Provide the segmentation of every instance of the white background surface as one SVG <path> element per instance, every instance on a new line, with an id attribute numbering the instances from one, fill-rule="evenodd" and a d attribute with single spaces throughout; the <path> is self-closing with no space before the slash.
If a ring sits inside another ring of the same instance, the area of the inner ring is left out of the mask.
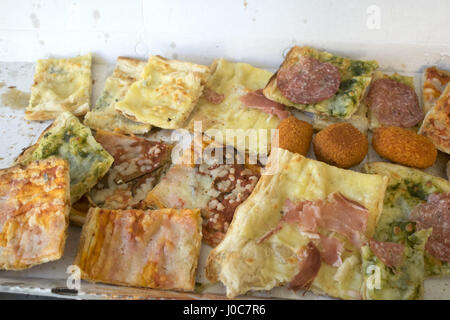
<path id="1" fill-rule="evenodd" d="M 0 0 L 0 61 L 18 62 L 25 61 L 33 62 L 38 58 L 72 56 L 89 52 L 94 54 L 94 75 L 97 79 L 94 90 L 99 91 L 115 60 L 120 55 L 145 59 L 150 54 L 160 54 L 167 57 L 208 64 L 217 56 L 274 69 L 282 62 L 283 54 L 293 45 L 310 45 L 349 57 L 378 60 L 383 70 L 418 73 L 426 66 L 437 65 L 450 70 L 450 1 L 439 0 L 431 1 L 384 1 L 353 0 L 345 1 L 268 1 L 264 0 L 204 1 L 185 0 L 159 1 L 131 0 L 126 1 Z M 0 118 L 0 167 L 8 166 L 21 149 L 34 141 L 46 123 L 26 122 L 22 120 L 23 110 L 8 110 L 8 117 Z M 76 230 L 72 229 L 66 259 L 44 265 L 16 274 L 22 276 L 65 278 L 65 265 L 71 264 L 78 236 Z M 0 77 L 9 85 L 15 85 L 20 90 L 28 92 L 32 82 L 33 64 L 0 63 Z M 450 298 L 447 288 L 449 280 L 434 279 L 426 281 L 426 298 Z M 379 29 L 368 28 L 373 6 L 379 9 Z M 17 136 L 22 137 L 19 144 L 12 143 Z M 6 272 L 0 272 L 0 276 L 7 276 Z"/>

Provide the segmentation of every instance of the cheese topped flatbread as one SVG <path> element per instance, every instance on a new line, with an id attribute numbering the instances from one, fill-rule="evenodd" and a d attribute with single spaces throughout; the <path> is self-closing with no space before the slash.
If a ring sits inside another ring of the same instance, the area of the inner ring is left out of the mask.
<path id="1" fill-rule="evenodd" d="M 59 259 L 63 255 L 70 208 L 69 165 L 64 159 L 52 158 L 43 160 L 32 162 L 26 167 L 17 166 L 7 169 L 0 170 L 0 269 L 13 270 L 25 269 L 35 265 Z"/>
<path id="2" fill-rule="evenodd" d="M 195 105 L 202 92 L 205 83 L 210 73 L 208 67 L 191 63 L 174 60 L 170 60 L 157 56 L 151 56 L 148 61 L 139 79 L 128 88 L 124 98 L 115 105 L 115 108 L 127 118 L 161 128 L 172 129 L 180 128 L 188 117 Z"/>
<path id="3" fill-rule="evenodd" d="M 63 112 L 68 111 L 77 116 L 81 116 L 85 114 L 89 111 L 90 97 L 92 84 L 91 75 L 91 53 L 74 58 L 62 59 L 53 59 L 37 60 L 36 69 L 29 104 L 25 112 L 25 118 L 29 120 L 43 120 L 54 119 Z"/>
<path id="4" fill-rule="evenodd" d="M 112 156 L 102 148 L 100 144 L 96 142 L 89 128 L 81 124 L 77 118 L 69 112 L 65 112 L 58 117 L 49 128 L 42 133 L 35 145 L 28 148 L 17 158 L 16 163 L 28 164 L 32 161 L 44 159 L 54 156 L 62 158 L 68 161 L 70 166 L 70 190 L 72 203 L 76 202 L 87 192 L 104 176 L 111 166 L 113 162 Z"/>
<path id="5" fill-rule="evenodd" d="M 277 127 L 280 121 L 278 117 L 256 109 L 247 107 L 241 99 L 246 94 L 263 88 L 272 75 L 269 71 L 259 69 L 244 63 L 235 63 L 222 59 L 217 59 L 211 66 L 212 74 L 205 86 L 205 93 L 200 99 L 189 120 L 188 129 L 194 132 L 196 123 L 201 131 L 212 137 L 219 143 L 235 147 L 241 151 L 247 151 L 257 154 L 268 154 L 270 150 L 271 130 Z M 218 95 L 221 99 L 212 99 L 210 91 Z M 246 142 L 246 139 L 253 139 L 255 140 Z"/>
<path id="6" fill-rule="evenodd" d="M 173 209 L 151 210 L 110 210 L 93 208 L 89 211 L 86 223 L 83 227 L 78 253 L 74 264 L 81 268 L 81 278 L 90 281 L 132 286 L 189 291 L 194 289 L 196 272 L 201 242 L 201 219 L 199 210 L 177 210 Z"/>
<path id="7" fill-rule="evenodd" d="M 329 64 L 338 69 L 340 81 L 336 94 L 324 100 L 315 103 L 305 104 L 293 102 L 284 96 L 278 87 L 277 80 L 277 73 L 272 77 L 263 92 L 266 97 L 272 100 L 301 110 L 318 114 L 348 119 L 355 113 L 364 94 L 371 80 L 372 72 L 378 67 L 378 63 L 374 61 L 353 60 L 348 58 L 340 57 L 333 54 L 315 49 L 307 46 L 301 47 L 295 46 L 289 52 L 279 70 L 289 68 L 297 64 L 302 57 L 317 59 L 321 64 Z"/>
<path id="8" fill-rule="evenodd" d="M 106 81 L 105 86 L 101 95 L 92 109 L 86 115 L 84 119 L 84 124 L 94 129 L 100 129 L 112 131 L 118 129 L 126 133 L 142 134 L 151 130 L 151 125 L 133 121 L 125 117 L 115 110 L 115 105 L 118 101 L 122 100 L 130 86 L 138 79 L 146 64 L 145 61 L 123 57 L 118 57 L 116 66 L 111 76 Z"/>
<path id="9" fill-rule="evenodd" d="M 251 290 L 269 290 L 274 287 L 287 284 L 295 288 L 306 279 L 314 292 L 330 294 L 330 296 L 351 299 L 358 298 L 362 282 L 360 251 L 356 246 L 362 243 L 365 237 L 370 237 L 375 229 L 375 223 L 381 211 L 387 178 L 376 175 L 368 175 L 341 169 L 275 147 L 271 153 L 267 167 L 249 198 L 237 208 L 232 222 L 224 239 L 209 255 L 206 270 L 207 277 L 212 281 L 221 281 L 226 287 L 228 296 L 233 297 Z M 321 212 L 330 216 L 324 220 L 316 220 L 312 215 L 310 221 L 313 228 L 319 226 L 319 232 L 306 232 L 295 222 L 298 217 L 296 211 L 308 208 L 309 212 Z M 321 227 L 335 221 L 351 233 L 350 240 L 338 232 L 326 232 Z M 293 215 L 282 215 L 286 205 Z M 339 218 L 331 216 L 340 211 Z M 357 226 L 361 232 L 354 232 Z"/>

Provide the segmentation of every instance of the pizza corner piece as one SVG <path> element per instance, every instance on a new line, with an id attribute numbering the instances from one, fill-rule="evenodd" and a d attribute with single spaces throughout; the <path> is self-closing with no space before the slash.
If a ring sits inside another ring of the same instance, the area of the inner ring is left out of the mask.
<path id="1" fill-rule="evenodd" d="M 34 161 L 26 166 L 17 165 L 7 169 L 0 170 L 0 269 L 7 270 L 19 270 L 29 268 L 35 265 L 57 260 L 63 255 L 70 208 L 69 166 L 66 160 L 52 157 L 44 160 Z"/>
<path id="2" fill-rule="evenodd" d="M 111 210 L 96 208 L 91 208 L 88 214 L 86 223 L 83 227 L 78 252 L 74 264 L 81 268 L 81 278 L 89 281 L 131 286 L 184 291 L 193 291 L 195 286 L 195 278 L 201 242 L 201 217 L 198 209 L 188 210 L 163 209 L 159 210 Z"/>
<path id="3" fill-rule="evenodd" d="M 70 181 L 70 190 L 72 203 L 76 202 L 98 182 L 107 172 L 113 163 L 114 159 L 93 137 L 90 129 L 79 122 L 78 118 L 69 112 L 64 112 L 58 116 L 51 126 L 44 131 L 38 139 L 36 143 L 27 149 L 16 159 L 16 163 L 22 164 L 26 165 L 33 161 L 44 159 L 51 157 L 58 157 L 69 161 Z"/>
<path id="4" fill-rule="evenodd" d="M 196 104 L 210 73 L 209 67 L 192 63 L 175 60 L 169 60 L 159 56 L 151 56 L 143 70 L 138 80 L 129 87 L 123 99 L 115 104 L 115 109 L 129 119 L 157 127 L 168 129 L 174 129 L 181 128 Z"/>
<path id="5" fill-rule="evenodd" d="M 100 129 L 112 131 L 118 129 L 124 133 L 135 134 L 143 134 L 151 130 L 151 125 L 134 121 L 127 118 L 120 114 L 115 108 L 115 104 L 123 99 L 128 89 L 139 77 L 146 65 L 145 61 L 124 57 L 118 57 L 116 66 L 111 76 L 107 78 L 103 91 L 93 107 L 85 116 L 84 120 L 84 124 L 94 129 Z"/>
<path id="6" fill-rule="evenodd" d="M 227 296 L 232 297 L 243 294 L 251 290 L 269 290 L 275 287 L 286 285 L 293 290 L 310 289 L 314 292 L 344 299 L 359 299 L 363 279 L 360 249 L 365 240 L 373 234 L 376 222 L 382 209 L 384 194 L 388 178 L 379 175 L 365 174 L 337 168 L 279 148 L 273 148 L 268 164 L 251 195 L 238 207 L 224 240 L 212 250 L 207 259 L 206 274 L 210 281 L 220 281 L 226 286 Z"/>
<path id="7" fill-rule="evenodd" d="M 423 288 L 423 277 L 450 275 L 450 250 L 445 243 L 445 234 L 448 234 L 447 225 L 438 217 L 448 218 L 450 198 L 450 184 L 448 180 L 425 173 L 419 170 L 385 162 L 366 163 L 364 170 L 369 173 L 383 175 L 389 178 L 384 201 L 383 210 L 380 216 L 374 236 L 375 240 L 405 245 L 406 254 L 410 250 L 410 256 L 406 255 L 406 263 L 400 267 L 404 269 L 404 275 L 400 275 L 395 283 L 391 277 L 391 284 L 394 288 L 396 283 L 404 283 L 397 288 L 404 288 L 404 293 L 413 295 L 415 290 L 418 298 Z M 419 243 L 427 238 L 429 239 L 424 249 Z M 431 235 L 424 231 L 432 227 Z M 419 245 L 416 251 L 412 250 L 415 245 Z M 422 253 L 417 254 L 418 249 Z M 441 208 L 440 205 L 447 205 Z M 404 284 L 409 282 L 409 286 Z"/>
<path id="8" fill-rule="evenodd" d="M 272 77 L 263 91 L 265 96 L 274 101 L 305 111 L 321 115 L 349 119 L 357 110 L 371 79 L 373 71 L 378 68 L 378 63 L 374 61 L 356 60 L 338 56 L 306 46 L 301 47 L 295 46 L 289 52 L 276 74 Z M 299 69 L 308 71 L 303 76 Z M 305 81 L 311 77 L 318 81 Z M 328 85 L 323 87 L 324 81 Z"/>
<path id="9" fill-rule="evenodd" d="M 283 106 L 274 103 L 266 99 L 262 94 L 258 95 L 259 91 L 262 90 L 273 74 L 269 71 L 255 67 L 246 63 L 229 61 L 224 59 L 216 59 L 211 66 L 211 75 L 205 85 L 205 89 L 196 107 L 187 122 L 187 129 L 192 132 L 199 131 L 213 138 L 220 143 L 235 147 L 243 152 L 247 151 L 254 154 L 268 154 L 270 149 L 272 129 L 276 129 L 281 119 L 276 115 L 266 111 L 275 109 L 286 112 Z M 256 139 L 255 142 L 245 142 L 246 138 Z M 252 101 L 246 101 L 245 97 L 253 97 Z M 243 141 L 242 145 L 239 141 Z"/>
<path id="10" fill-rule="evenodd" d="M 77 116 L 84 116 L 89 110 L 90 98 L 92 87 L 91 72 L 92 56 L 91 53 L 73 58 L 57 59 L 42 59 L 37 61 L 33 84 L 31 90 L 31 94 L 28 106 L 25 111 L 25 119 L 30 120 L 47 120 L 54 119 L 60 114 L 67 111 Z"/>
<path id="11" fill-rule="evenodd" d="M 435 104 L 438 99 L 441 95 L 448 83 L 450 83 L 450 71 L 446 70 L 440 69 L 434 66 L 424 69 L 423 78 L 423 88 L 422 93 L 424 110 L 426 114 Z"/>

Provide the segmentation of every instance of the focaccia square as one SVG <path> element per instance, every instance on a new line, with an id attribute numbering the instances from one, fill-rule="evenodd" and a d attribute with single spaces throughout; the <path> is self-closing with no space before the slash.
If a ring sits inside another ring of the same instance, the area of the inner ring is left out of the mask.
<path id="1" fill-rule="evenodd" d="M 419 133 L 429 138 L 439 150 L 450 155 L 450 83 L 449 83 L 435 104 L 426 115 L 422 125 L 419 130 Z"/>
<path id="2" fill-rule="evenodd" d="M 435 104 L 447 85 L 450 81 L 450 71 L 439 69 L 434 66 L 425 69 L 423 75 L 423 92 L 422 90 L 424 112 L 427 113 Z"/>
<path id="3" fill-rule="evenodd" d="M 195 283 L 195 277 L 201 242 L 201 219 L 199 210 L 177 210 L 173 209 L 151 210 L 111 210 L 96 208 L 91 208 L 88 214 L 87 221 L 83 227 L 77 256 L 74 264 L 80 268 L 82 279 L 113 284 L 163 289 L 169 289 L 185 291 L 193 291 Z"/>
<path id="4" fill-rule="evenodd" d="M 295 46 L 290 50 L 280 68 L 286 68 L 298 62 L 301 56 L 308 56 L 316 59 L 323 63 L 330 63 L 339 69 L 341 80 L 339 88 L 335 96 L 314 104 L 297 104 L 285 98 L 277 86 L 277 79 L 276 74 L 272 77 L 263 92 L 266 97 L 274 101 L 305 111 L 317 114 L 348 119 L 356 112 L 360 103 L 371 80 L 372 73 L 378 66 L 377 61 L 371 61 L 355 60 L 338 56 L 306 46 L 301 47 Z"/>
<path id="5" fill-rule="evenodd" d="M 401 242 L 405 242 L 405 238 L 409 237 L 413 231 L 409 217 L 412 210 L 418 205 L 426 202 L 427 198 L 432 194 L 437 193 L 450 193 L 450 182 L 442 178 L 430 175 L 420 170 L 384 162 L 374 162 L 365 164 L 365 171 L 369 173 L 383 175 L 388 177 L 389 181 L 385 196 L 383 210 L 378 222 L 374 237 L 380 241 Z M 425 257 L 425 275 L 429 276 L 446 275 L 450 275 L 450 263 L 438 260 L 426 252 Z"/>
<path id="6" fill-rule="evenodd" d="M 111 166 L 114 160 L 112 156 L 107 152 L 103 148 L 100 144 L 95 141 L 90 129 L 79 122 L 78 118 L 73 115 L 69 112 L 64 112 L 56 119 L 50 127 L 43 132 L 36 143 L 27 149 L 17 158 L 16 163 L 28 164 L 32 161 L 44 159 L 54 156 L 62 158 L 69 162 L 70 176 L 70 190 L 72 204 L 78 200 L 96 184 L 104 176 Z"/>
<path id="7" fill-rule="evenodd" d="M 348 122 L 354 126 L 364 134 L 367 135 L 369 127 L 369 121 L 367 115 L 367 106 L 362 100 L 356 112 L 348 119 L 344 119 L 336 117 L 328 116 L 317 114 L 313 114 L 313 128 L 319 131 L 327 127 L 332 124 L 344 122 Z"/>
<path id="8" fill-rule="evenodd" d="M 69 166 L 66 161 L 58 158 L 51 158 L 32 162 L 27 166 L 15 166 L 11 168 L 0 170 L 0 269 L 13 270 L 25 269 L 41 263 L 57 260 L 62 256 L 64 249 L 68 219 L 70 209 Z"/>
<path id="9" fill-rule="evenodd" d="M 115 104 L 115 108 L 126 117 L 132 120 L 162 128 L 169 129 L 181 128 L 185 121 L 189 116 L 202 92 L 205 83 L 210 74 L 209 67 L 192 63 L 166 59 L 159 56 L 151 56 L 148 61 L 138 81 L 134 82 L 128 89 L 123 99 Z"/>
<path id="10" fill-rule="evenodd" d="M 269 290 L 277 286 L 285 285 L 302 276 L 299 272 L 304 253 L 309 247 L 309 243 L 320 240 L 318 235 L 300 231 L 296 226 L 282 221 L 283 211 L 286 201 L 323 200 L 339 192 L 351 206 L 365 207 L 367 211 L 367 225 L 364 236 L 370 237 L 373 233 L 376 221 L 381 212 L 387 178 L 377 175 L 369 175 L 334 167 L 279 148 L 273 148 L 266 169 L 249 198 L 237 208 L 233 220 L 223 241 L 209 254 L 206 269 L 206 276 L 212 281 L 221 281 L 226 286 L 227 296 L 233 297 L 251 290 Z M 322 262 L 320 268 L 311 285 L 313 292 L 325 293 L 331 296 L 349 299 L 360 298 L 360 290 L 362 282 L 360 250 L 344 239 L 333 233 L 329 233 L 326 239 L 339 239 L 344 245 L 341 256 L 341 263 L 338 267 Z"/>
<path id="11" fill-rule="evenodd" d="M 68 111 L 77 116 L 83 116 L 89 111 L 91 88 L 92 88 L 91 71 L 91 63 L 92 57 L 90 53 L 83 56 L 73 58 L 61 59 L 45 59 L 37 61 L 35 75 L 28 107 L 25 112 L 25 119 L 32 120 L 45 120 L 54 119 L 63 112 Z"/>
<path id="12" fill-rule="evenodd" d="M 278 117 L 253 108 L 249 108 L 244 105 L 240 98 L 250 92 L 263 88 L 272 75 L 269 71 L 257 68 L 245 63 L 234 63 L 221 58 L 214 61 L 211 67 L 212 74 L 205 86 L 205 92 L 208 90 L 214 92 L 222 97 L 218 103 L 213 103 L 205 94 L 201 96 L 197 105 L 191 116 L 187 127 L 190 131 L 194 131 L 196 122 L 200 127 L 201 131 L 211 136 L 219 143 L 235 147 L 244 152 L 249 151 L 256 154 L 261 153 L 268 154 L 270 150 L 271 130 L 277 128 L 280 121 Z M 256 138 L 257 143 L 249 143 L 242 146 L 234 141 L 247 137 Z M 227 128 L 234 131 L 227 134 Z"/>
<path id="13" fill-rule="evenodd" d="M 112 131 L 118 129 L 125 133 L 143 134 L 151 130 L 151 126 L 147 124 L 136 122 L 125 117 L 115 110 L 115 104 L 123 99 L 128 89 L 140 76 L 146 64 L 145 61 L 123 57 L 118 57 L 116 66 L 111 76 L 107 78 L 103 91 L 93 108 L 85 115 L 84 124 L 94 129 L 100 129 Z"/>

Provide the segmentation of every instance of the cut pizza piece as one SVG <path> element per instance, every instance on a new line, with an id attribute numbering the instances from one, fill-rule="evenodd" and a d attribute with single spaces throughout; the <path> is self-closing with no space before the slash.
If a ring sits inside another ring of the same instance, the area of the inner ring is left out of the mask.
<path id="1" fill-rule="evenodd" d="M 439 150 L 450 155 L 450 83 L 449 83 L 435 104 L 426 115 L 421 127 L 420 126 L 419 133 L 429 138 Z"/>
<path id="2" fill-rule="evenodd" d="M 64 112 L 54 121 L 52 125 L 43 132 L 36 143 L 27 149 L 17 158 L 16 163 L 28 164 L 32 161 L 44 159 L 54 156 L 62 158 L 69 162 L 70 174 L 70 190 L 72 203 L 76 202 L 96 184 L 107 172 L 115 159 L 107 152 L 103 148 L 100 144 L 96 142 L 89 128 L 81 124 L 77 118 L 69 112 Z"/>
<path id="3" fill-rule="evenodd" d="M 289 115 L 282 105 L 274 103 L 264 97 L 260 91 L 265 85 L 272 75 L 269 71 L 256 68 L 248 64 L 230 62 L 224 59 L 217 59 L 211 66 L 212 74 L 205 86 L 205 90 L 189 120 L 187 128 L 191 131 L 200 131 L 214 138 L 217 142 L 235 147 L 242 152 L 247 151 L 256 154 L 268 154 L 270 150 L 271 130 L 276 129 L 281 119 Z M 255 141 L 244 142 L 247 139 L 255 139 Z"/>
<path id="4" fill-rule="evenodd" d="M 232 220 L 236 209 L 252 192 L 260 176 L 259 166 L 250 164 L 248 159 L 233 148 L 214 143 L 200 147 L 203 156 L 201 161 L 191 161 L 194 149 L 189 147 L 182 156 L 182 161 L 173 165 L 166 174 L 147 196 L 144 202 L 144 206 L 159 208 L 200 208 L 203 219 L 203 241 L 212 246 L 216 246 L 223 238 Z"/>
<path id="5" fill-rule="evenodd" d="M 0 170 L 0 269 L 17 270 L 28 268 L 35 265 L 60 259 L 63 254 L 70 208 L 69 167 L 67 161 L 57 158 L 51 158 L 32 162 L 27 166 L 15 166 L 11 168 Z"/>
<path id="6" fill-rule="evenodd" d="M 102 129 L 112 131 L 118 129 L 125 133 L 139 134 L 143 134 L 151 130 L 151 126 L 147 124 L 136 122 L 125 117 L 115 110 L 115 104 L 123 99 L 128 89 L 140 76 L 146 64 L 145 61 L 123 57 L 118 57 L 116 66 L 111 76 L 106 81 L 105 86 L 101 95 L 92 109 L 86 115 L 84 119 L 84 124 L 94 129 Z"/>
<path id="7" fill-rule="evenodd" d="M 387 178 L 377 175 L 370 175 L 337 168 L 279 148 L 274 148 L 271 153 L 268 164 L 253 192 L 237 209 L 228 231 L 223 240 L 208 256 L 206 274 L 211 281 L 221 281 L 226 286 L 227 296 L 233 297 L 251 290 L 269 290 L 274 287 L 288 284 L 293 290 L 310 288 L 314 292 L 347 299 L 360 299 L 360 290 L 363 278 L 361 270 L 360 248 L 373 233 L 378 216 L 381 212 Z"/>
<path id="8" fill-rule="evenodd" d="M 190 291 L 194 289 L 196 272 L 201 242 L 201 217 L 198 209 L 188 210 L 163 209 L 159 210 L 111 210 L 96 208 L 90 208 L 86 223 L 83 227 L 77 256 L 74 264 L 81 268 L 81 277 L 86 280 L 113 284 L 185 291 Z"/>
<path id="9" fill-rule="evenodd" d="M 203 87 L 210 74 L 209 67 L 192 63 L 166 59 L 159 56 L 151 56 L 146 65 L 138 80 L 129 87 L 123 99 L 115 104 L 116 110 L 129 119 L 162 128 L 169 129 L 176 129 L 182 127 L 185 121 L 189 116 L 203 91 Z"/>
<path id="10" fill-rule="evenodd" d="M 370 130 L 384 126 L 394 126 L 406 128 L 410 128 L 414 127 L 417 131 L 424 117 L 424 113 L 419 103 L 418 97 L 414 87 L 414 77 L 400 75 L 396 73 L 390 75 L 380 72 L 375 72 L 367 95 L 362 103 L 367 105 Z"/>
<path id="11" fill-rule="evenodd" d="M 433 232 L 430 239 L 441 238 L 436 244 L 450 253 L 450 248 L 445 249 L 446 243 L 445 237 L 449 237 L 450 231 L 448 231 L 446 236 L 442 237 L 441 226 L 450 225 L 448 222 L 450 218 L 449 206 L 444 210 L 439 211 L 441 219 L 439 223 L 435 222 L 437 218 L 436 212 L 427 209 L 439 208 L 439 203 L 444 203 L 450 199 L 440 201 L 433 201 L 438 196 L 450 193 L 450 182 L 445 179 L 437 177 L 427 174 L 422 171 L 394 164 L 383 162 L 373 162 L 365 165 L 365 172 L 382 175 L 389 177 L 389 183 L 385 195 L 383 211 L 378 221 L 376 231 L 374 238 L 379 241 L 399 243 L 403 244 L 408 242 L 407 238 L 417 230 L 426 229 L 434 225 Z M 429 276 L 444 275 L 450 275 L 450 265 L 445 255 L 436 257 L 431 254 L 427 244 L 425 258 L 425 274 Z M 421 224 L 426 227 L 421 228 Z M 446 256 L 450 259 L 450 254 Z"/>
<path id="12" fill-rule="evenodd" d="M 45 120 L 54 119 L 61 113 L 68 111 L 77 116 L 83 116 L 89 111 L 90 97 L 92 85 L 91 74 L 91 53 L 74 58 L 62 59 L 46 59 L 37 61 L 35 74 L 29 104 L 25 112 L 25 119 L 32 120 Z"/>
<path id="13" fill-rule="evenodd" d="M 426 114 L 435 104 L 447 85 L 450 81 L 450 71 L 438 69 L 434 66 L 425 69 L 423 76 L 423 92 L 422 90 L 424 110 Z"/>
<path id="14" fill-rule="evenodd" d="M 162 142 L 151 141 L 135 136 L 129 136 L 113 132 L 98 130 L 95 137 L 98 142 L 114 157 L 114 163 L 110 170 L 103 178 L 89 193 L 91 201 L 97 206 L 109 209 L 130 209 L 135 206 L 142 200 L 144 200 L 148 192 L 156 185 L 167 166 L 170 162 L 172 146 Z"/>
<path id="15" fill-rule="evenodd" d="M 348 119 L 355 113 L 371 80 L 373 71 L 378 67 L 378 63 L 374 61 L 355 60 L 338 56 L 306 46 L 302 47 L 295 46 L 289 52 L 277 72 L 270 80 L 263 92 L 266 97 L 276 102 L 309 112 L 322 115 Z"/>

